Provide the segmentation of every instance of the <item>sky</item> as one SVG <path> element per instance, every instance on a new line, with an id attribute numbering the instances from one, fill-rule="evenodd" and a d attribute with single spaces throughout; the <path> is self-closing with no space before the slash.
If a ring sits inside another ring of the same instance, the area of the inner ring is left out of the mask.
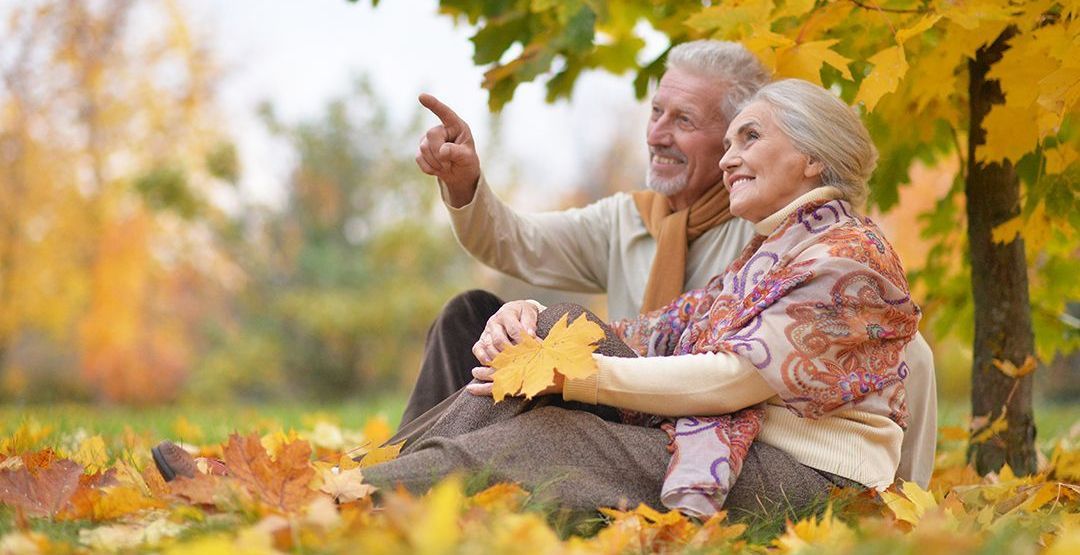
<path id="1" fill-rule="evenodd" d="M 456 25 L 451 17 L 438 14 L 436 0 L 384 0 L 374 9 L 369 1 L 323 0 L 186 0 L 182 2 L 197 29 L 207 38 L 228 72 L 219 90 L 222 108 L 239 145 L 244 172 L 241 189 L 257 201 L 273 205 L 281 202 L 282 186 L 289 164 L 255 117 L 254 108 L 261 100 L 269 100 L 286 122 L 318 115 L 329 100 L 347 91 L 355 75 L 368 74 L 380 96 L 388 101 L 394 119 L 403 122 L 413 113 L 419 92 L 431 92 L 450 106 L 470 124 L 482 153 L 491 146 L 486 92 L 481 87 L 483 69 L 472 64 L 471 28 L 463 21 Z M 648 109 L 633 99 L 631 77 L 593 72 L 580 77 L 572 101 L 544 104 L 544 87 L 536 83 L 523 85 L 503 112 L 500 160 L 481 160 L 490 181 L 498 188 L 498 179 L 507 179 L 511 167 L 528 203 L 543 207 L 557 197 L 552 191 L 564 191 L 581 181 L 590 157 L 596 155 L 617 130 L 643 135 Z M 645 56 L 654 55 L 665 46 L 651 40 Z M 627 114 L 639 115 L 627 126 Z M 641 140 L 642 172 L 645 147 Z M 438 123 L 432 114 L 429 124 Z"/>

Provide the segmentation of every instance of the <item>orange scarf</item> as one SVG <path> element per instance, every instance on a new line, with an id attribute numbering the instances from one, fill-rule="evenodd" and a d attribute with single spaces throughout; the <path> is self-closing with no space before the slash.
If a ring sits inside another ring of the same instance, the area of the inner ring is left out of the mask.
<path id="1" fill-rule="evenodd" d="M 667 305 L 683 292 L 687 251 L 690 244 L 704 233 L 730 220 L 728 190 L 722 185 L 716 184 L 688 208 L 673 213 L 665 195 L 652 191 L 640 191 L 633 193 L 633 199 L 645 226 L 657 242 L 657 247 L 643 299 L 640 313 L 645 313 Z"/>

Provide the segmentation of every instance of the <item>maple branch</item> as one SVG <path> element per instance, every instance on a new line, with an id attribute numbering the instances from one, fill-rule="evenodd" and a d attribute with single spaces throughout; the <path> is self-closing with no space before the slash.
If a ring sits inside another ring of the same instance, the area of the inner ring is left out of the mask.
<path id="1" fill-rule="evenodd" d="M 925 9 L 910 9 L 886 8 L 876 5 L 868 5 L 865 3 L 858 0 L 850 0 L 852 3 L 861 8 L 869 10 L 874 10 L 882 12 L 901 14 L 917 14 L 928 13 Z"/>

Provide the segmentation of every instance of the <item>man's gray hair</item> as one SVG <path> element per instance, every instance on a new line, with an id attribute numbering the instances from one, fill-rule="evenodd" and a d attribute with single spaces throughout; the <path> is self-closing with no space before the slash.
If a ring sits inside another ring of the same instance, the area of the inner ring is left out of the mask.
<path id="1" fill-rule="evenodd" d="M 673 47 L 668 54 L 666 65 L 667 69 L 675 69 L 699 76 L 725 82 L 726 91 L 722 111 L 728 122 L 734 117 L 740 107 L 759 89 L 770 81 L 771 75 L 754 54 L 738 43 L 705 39 L 683 43 Z"/>
<path id="2" fill-rule="evenodd" d="M 764 101 L 771 106 L 777 125 L 791 140 L 798 151 L 822 163 L 825 169 L 822 175 L 822 186 L 833 186 L 841 191 L 845 199 L 857 208 L 861 207 L 868 194 L 867 182 L 877 163 L 878 153 L 866 128 L 854 109 L 820 86 L 798 79 L 786 79 L 763 86 L 748 102 Z"/>

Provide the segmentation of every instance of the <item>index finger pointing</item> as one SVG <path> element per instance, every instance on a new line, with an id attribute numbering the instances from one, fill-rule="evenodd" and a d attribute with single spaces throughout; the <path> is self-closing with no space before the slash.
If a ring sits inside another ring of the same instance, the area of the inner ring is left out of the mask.
<path id="1" fill-rule="evenodd" d="M 419 102 L 439 118 L 444 126 L 448 127 L 455 126 L 455 127 L 464 126 L 464 121 L 449 107 L 430 94 L 424 93 L 419 96 Z"/>

